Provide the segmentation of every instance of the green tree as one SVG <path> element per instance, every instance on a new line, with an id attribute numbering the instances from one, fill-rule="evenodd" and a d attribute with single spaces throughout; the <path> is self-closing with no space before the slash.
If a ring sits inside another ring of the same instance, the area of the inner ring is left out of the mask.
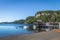
<path id="1" fill-rule="evenodd" d="M 30 24 L 34 22 L 35 21 L 35 17 L 34 16 L 30 16 L 28 17 L 27 17 L 25 22 L 26 24 Z"/>

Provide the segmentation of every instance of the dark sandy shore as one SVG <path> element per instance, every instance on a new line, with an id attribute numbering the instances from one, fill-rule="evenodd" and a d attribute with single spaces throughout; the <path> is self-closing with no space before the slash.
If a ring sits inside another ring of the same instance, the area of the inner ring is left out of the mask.
<path id="1" fill-rule="evenodd" d="M 60 33 L 58 32 L 52 31 L 48 31 L 50 32 L 43 32 L 30 34 L 27 35 L 17 36 L 8 37 L 4 38 L 0 38 L 0 40 L 60 40 Z"/>

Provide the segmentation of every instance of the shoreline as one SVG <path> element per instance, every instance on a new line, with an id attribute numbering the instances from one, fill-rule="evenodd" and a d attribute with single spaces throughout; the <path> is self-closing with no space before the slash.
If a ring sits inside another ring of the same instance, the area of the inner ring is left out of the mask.
<path id="1" fill-rule="evenodd" d="M 59 40 L 60 38 L 60 33 L 58 32 L 52 31 L 48 31 L 50 32 L 42 32 L 30 34 L 23 35 L 19 36 L 21 35 L 16 36 L 12 36 L 4 38 L 0 38 L 0 40 Z"/>

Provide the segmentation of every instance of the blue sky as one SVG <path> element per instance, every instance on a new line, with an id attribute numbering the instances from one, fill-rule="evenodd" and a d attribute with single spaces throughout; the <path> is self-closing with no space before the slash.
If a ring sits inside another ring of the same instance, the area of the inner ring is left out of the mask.
<path id="1" fill-rule="evenodd" d="M 29 16 L 34 16 L 37 11 L 48 10 L 60 10 L 60 0 L 0 0 L 0 22 L 10 22 L 15 20 L 24 19 Z"/>

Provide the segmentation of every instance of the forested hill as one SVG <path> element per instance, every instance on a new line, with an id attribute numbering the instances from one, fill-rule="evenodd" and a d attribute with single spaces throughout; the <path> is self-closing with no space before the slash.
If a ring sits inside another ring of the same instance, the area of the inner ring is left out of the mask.
<path id="1" fill-rule="evenodd" d="M 23 20 L 19 20 L 13 22 L 15 23 L 22 23 L 29 24 L 33 23 L 37 20 L 41 20 L 43 22 L 60 22 L 60 10 L 58 11 L 53 11 L 49 10 L 47 11 L 43 11 L 35 12 L 37 13 L 33 16 L 29 16 L 25 19 Z"/>
<path id="2" fill-rule="evenodd" d="M 41 20 L 43 22 L 60 22 L 60 11 L 40 11 L 35 14 L 37 20 Z"/>
<path id="3" fill-rule="evenodd" d="M 28 19 L 27 21 L 26 19 L 26 23 L 32 23 L 37 20 L 41 20 L 43 22 L 60 22 L 60 10 L 58 11 L 53 11 L 50 10 L 46 11 L 40 11 L 35 14 L 35 16 L 31 16 L 27 17 Z M 30 17 L 31 18 L 29 18 L 29 17 Z"/>
<path id="4" fill-rule="evenodd" d="M 33 23 L 37 20 L 39 20 L 43 22 L 60 22 L 60 10 L 58 11 L 53 11 L 49 10 L 47 11 L 43 11 L 35 12 L 37 13 L 33 16 L 29 16 L 25 19 L 16 20 L 13 22 L 10 23 L 14 23 L 25 24 L 29 24 Z"/>

